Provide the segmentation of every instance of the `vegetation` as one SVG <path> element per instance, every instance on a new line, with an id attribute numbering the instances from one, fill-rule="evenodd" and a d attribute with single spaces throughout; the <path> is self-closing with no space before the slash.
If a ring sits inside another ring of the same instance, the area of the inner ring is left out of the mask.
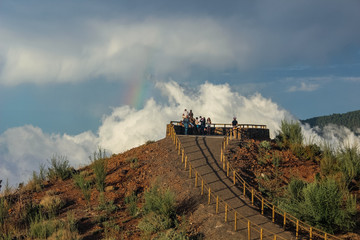
<path id="1" fill-rule="evenodd" d="M 139 212 L 139 210 L 137 206 L 138 198 L 135 192 L 132 192 L 132 194 L 126 197 L 125 197 L 124 201 L 127 207 L 127 210 L 130 215 L 134 217 L 138 216 Z"/>
<path id="2" fill-rule="evenodd" d="M 173 228 L 175 226 L 176 218 L 176 213 L 175 194 L 168 189 L 164 190 L 159 188 L 160 187 L 156 184 L 151 188 L 145 192 L 144 199 L 145 197 L 145 202 L 143 207 L 143 211 L 145 215 L 139 223 L 138 228 L 147 234 L 150 234 L 167 229 Z"/>
<path id="3" fill-rule="evenodd" d="M 351 196 L 348 191 L 341 189 L 337 182 L 332 178 L 327 178 L 319 182 L 306 183 L 297 179 L 293 179 L 288 185 L 286 198 L 283 199 L 280 204 L 280 208 L 302 220 L 307 222 L 312 225 L 332 233 L 339 230 L 351 230 L 355 225 L 354 217 L 356 213 L 356 202 L 355 197 Z"/>
<path id="4" fill-rule="evenodd" d="M 53 155 L 51 159 L 50 158 L 50 163 L 51 167 L 48 168 L 48 173 L 47 171 L 48 178 L 50 181 L 54 181 L 58 179 L 64 180 L 70 177 L 72 172 L 72 168 L 70 167 L 69 162 L 66 156 L 58 155 Z"/>
<path id="5" fill-rule="evenodd" d="M 107 158 L 105 150 L 102 150 L 100 147 L 97 152 L 96 150 L 93 154 L 93 157 L 90 157 L 91 162 L 92 164 L 92 168 L 94 172 L 95 176 L 95 183 L 97 188 L 99 192 L 104 192 L 105 186 L 106 173 L 107 165 Z"/>
<path id="6" fill-rule="evenodd" d="M 89 205 L 91 194 L 91 192 L 92 182 L 86 178 L 88 178 L 88 173 L 85 171 L 78 173 L 73 175 L 73 178 L 75 186 L 80 189 L 84 197 L 84 198 L 87 202 Z"/>
<path id="7" fill-rule="evenodd" d="M 325 145 L 321 148 L 315 144 L 304 145 L 303 140 L 303 136 L 301 132 L 301 127 L 299 122 L 292 122 L 282 121 L 281 125 L 281 129 L 276 139 L 277 146 L 281 149 L 289 149 L 301 161 L 305 161 L 312 160 L 320 164 L 320 168 L 321 172 L 316 177 L 315 181 L 308 183 L 299 179 L 292 179 L 283 192 L 279 186 L 280 183 L 275 174 L 282 163 L 281 157 L 276 153 L 272 154 L 272 163 L 276 170 L 270 177 L 267 176 L 259 178 L 259 187 L 262 192 L 272 197 L 274 201 L 278 203 L 280 208 L 313 226 L 317 227 L 332 233 L 339 231 L 347 231 L 353 229 L 356 224 L 355 216 L 356 212 L 356 198 L 350 192 L 355 183 L 360 179 L 360 157 L 359 150 L 356 146 L 348 147 L 344 147 L 336 150 L 332 149 L 329 145 Z M 259 153 L 263 151 L 267 148 L 263 142 L 259 144 Z M 260 154 L 259 155 L 260 160 L 264 157 Z"/>
<path id="8" fill-rule="evenodd" d="M 104 193 L 102 191 L 99 195 L 99 201 L 98 210 L 103 211 L 104 211 L 108 214 L 110 214 L 116 211 L 118 208 L 114 203 L 114 201 L 107 201 Z"/>
<path id="9" fill-rule="evenodd" d="M 354 111 L 343 114 L 333 114 L 328 116 L 324 116 L 312 118 L 305 120 L 300 121 L 303 123 L 307 123 L 312 127 L 318 126 L 322 128 L 329 124 L 335 124 L 340 126 L 344 126 L 348 128 L 354 132 L 357 132 L 357 129 L 360 128 L 360 110 L 358 111 Z"/>

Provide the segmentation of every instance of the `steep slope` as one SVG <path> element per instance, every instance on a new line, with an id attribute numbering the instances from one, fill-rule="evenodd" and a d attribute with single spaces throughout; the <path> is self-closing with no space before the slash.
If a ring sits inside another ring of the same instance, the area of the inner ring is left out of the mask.
<path id="1" fill-rule="evenodd" d="M 183 170 L 183 166 L 171 140 L 167 138 L 153 143 L 149 143 L 122 153 L 111 156 L 108 160 L 106 182 L 106 189 L 102 200 L 98 190 L 93 186 L 90 191 L 90 202 L 86 201 L 83 193 L 76 187 L 73 179 L 53 181 L 45 181 L 42 191 L 28 191 L 26 186 L 6 196 L 5 205 L 10 207 L 1 226 L 3 238 L 21 239 L 30 235 L 29 228 L 31 213 L 40 207 L 44 200 L 51 196 L 55 196 L 63 202 L 54 219 L 62 224 L 73 222 L 77 233 L 73 239 L 141 239 L 144 234 L 138 227 L 138 223 L 142 220 L 142 214 L 131 215 L 126 199 L 134 193 L 138 198 L 137 207 L 140 210 L 144 202 L 144 192 L 157 182 L 160 187 L 168 188 L 176 194 L 176 212 L 179 226 L 174 230 L 184 232 L 193 239 L 232 239 L 237 235 L 232 230 L 232 226 L 223 223 L 223 216 L 215 214 L 214 205 L 207 205 L 206 197 L 201 197 L 199 188 L 195 189 L 193 180 L 188 179 L 188 172 Z M 77 171 L 81 173 L 88 172 L 88 179 L 94 178 L 93 171 L 89 165 Z M 71 239 L 70 236 L 63 235 L 61 239 Z M 47 224 L 48 220 L 41 224 Z M 56 238 L 53 236 L 48 239 Z"/>

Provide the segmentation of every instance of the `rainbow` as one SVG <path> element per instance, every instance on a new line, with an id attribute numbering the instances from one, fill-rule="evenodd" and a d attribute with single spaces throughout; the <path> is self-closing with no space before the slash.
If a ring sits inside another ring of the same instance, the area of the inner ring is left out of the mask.
<path id="1" fill-rule="evenodd" d="M 146 100 L 148 96 L 149 90 L 151 86 L 149 85 L 151 85 L 148 79 L 145 76 L 140 79 L 137 79 L 130 82 L 126 89 L 127 89 L 126 93 L 125 93 L 123 101 L 125 104 L 130 106 L 136 109 L 138 109 L 142 108 L 144 103 Z"/>
<path id="2" fill-rule="evenodd" d="M 137 71 L 135 73 L 126 89 L 127 90 L 124 96 L 123 102 L 128 105 L 136 109 L 142 108 L 146 100 L 151 96 L 152 82 L 151 73 L 154 72 L 152 66 L 154 54 L 154 50 L 149 49 L 146 54 L 146 56 L 144 60 L 144 64 L 138 64 L 143 66 L 143 70 L 140 69 Z"/>

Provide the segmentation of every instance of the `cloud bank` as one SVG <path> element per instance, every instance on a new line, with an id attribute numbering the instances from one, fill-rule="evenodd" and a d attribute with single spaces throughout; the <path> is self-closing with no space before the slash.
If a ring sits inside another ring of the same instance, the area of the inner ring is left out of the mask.
<path id="1" fill-rule="evenodd" d="M 124 3 L 109 5 L 93 2 L 87 6 L 81 6 L 82 12 L 69 12 L 69 6 L 76 3 L 59 3 L 58 10 L 45 2 L 37 6 L 42 10 L 26 5 L 21 7 L 25 11 L 27 18 L 23 24 L 17 24 L 16 18 L 23 20 L 24 16 L 15 11 L 12 17 L 5 13 L 0 16 L 0 35 L 2 39 L 0 43 L 0 84 L 13 86 L 23 83 L 78 82 L 96 78 L 103 78 L 113 80 L 134 81 L 134 73 L 146 71 L 159 77 L 176 74 L 187 75 L 193 67 L 201 67 L 214 70 L 233 69 L 245 70 L 274 67 L 281 65 L 297 65 L 305 62 L 309 64 L 322 64 L 334 58 L 351 55 L 353 49 L 357 50 L 360 39 L 360 32 L 356 31 L 360 16 L 357 10 L 360 6 L 358 1 L 339 2 L 335 1 L 307 1 L 295 2 L 291 1 L 234 3 L 220 7 L 215 4 L 206 4 L 192 8 L 190 3 L 186 8 L 155 0 L 154 5 L 158 4 L 165 8 L 164 12 L 143 5 L 144 12 L 127 9 Z M 41 11 L 58 14 L 49 14 L 46 19 L 38 19 Z M 93 12 L 97 5 L 99 12 Z M 115 9 L 121 13 L 114 14 Z M 62 22 L 57 18 L 60 14 Z"/>
<path id="2" fill-rule="evenodd" d="M 67 156 L 71 164 L 75 167 L 89 163 L 88 157 L 100 146 L 112 153 L 118 153 L 140 145 L 149 140 L 158 140 L 165 137 L 166 125 L 172 120 L 180 120 L 184 108 L 192 109 L 195 115 L 210 117 L 214 123 L 230 123 L 235 115 L 238 119 L 239 123 L 266 124 L 270 130 L 272 138 L 276 135 L 282 119 L 296 120 L 290 113 L 280 107 L 271 100 L 265 98 L 258 94 L 248 97 L 243 96 L 233 91 L 228 84 L 217 85 L 206 82 L 190 93 L 189 89 L 181 87 L 178 83 L 172 81 L 165 83 L 157 83 L 157 87 L 167 99 L 163 104 L 150 98 L 142 109 L 137 110 L 128 106 L 113 107 L 112 113 L 103 117 L 102 122 L 96 135 L 90 132 L 85 132 L 74 136 L 44 133 L 40 128 L 28 125 L 9 129 L 0 135 L 0 179 L 9 179 L 11 184 L 27 181 L 34 170 L 38 172 L 40 163 L 45 163 L 54 153 Z M 333 127 L 327 130 L 326 139 L 337 143 L 346 141 L 359 142 L 359 138 L 347 130 Z M 304 127 L 306 140 L 319 142 L 323 141 L 314 130 Z"/>

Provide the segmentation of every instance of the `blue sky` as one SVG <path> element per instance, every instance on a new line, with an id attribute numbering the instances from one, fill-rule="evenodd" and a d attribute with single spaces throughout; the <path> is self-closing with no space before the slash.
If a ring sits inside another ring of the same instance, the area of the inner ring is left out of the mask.
<path id="1" fill-rule="evenodd" d="M 191 96 L 202 96 L 210 103 L 213 96 L 228 107 L 229 95 L 244 108 L 232 106 L 231 115 L 243 116 L 243 121 L 262 123 L 269 121 L 245 107 L 269 104 L 274 113 L 281 109 L 300 119 L 335 113 L 343 113 L 360 109 L 360 33 L 358 25 L 360 21 L 360 2 L 356 0 L 340 1 L 328 0 L 308 1 L 158 1 L 89 1 L 2 0 L 0 4 L 0 161 L 11 161 L 11 157 L 33 160 L 55 151 L 66 151 L 69 141 L 82 146 L 82 158 L 90 148 L 100 143 L 111 146 L 110 139 L 100 141 L 102 134 L 110 134 L 114 129 L 105 124 L 127 123 L 126 116 L 133 121 L 140 121 L 142 113 L 150 119 L 152 113 L 146 108 L 151 107 L 168 113 L 158 113 L 169 117 L 173 116 L 167 106 L 192 105 L 192 101 L 181 101 Z M 42 141 L 50 150 L 38 155 L 25 148 L 18 157 L 12 150 L 17 138 Z M 205 85 L 208 89 L 217 88 L 212 97 L 204 89 Z M 63 148 L 49 147 L 62 142 Z M 217 96 L 217 90 L 225 95 Z M 237 112 L 233 109 L 241 109 L 245 112 Z M 172 119 L 161 119 L 166 122 Z"/>
<path id="2" fill-rule="evenodd" d="M 89 129 L 95 132 L 103 114 L 109 114 L 109 108 L 129 103 L 118 97 L 125 94 L 130 83 L 143 81 L 150 74 L 155 81 L 173 80 L 191 88 L 207 81 L 217 84 L 228 83 L 241 94 L 248 95 L 258 92 L 274 101 L 300 119 L 327 114 L 340 113 L 359 109 L 360 101 L 357 95 L 360 88 L 360 33 L 358 29 L 360 3 L 356 1 L 222 1 L 182 1 L 177 3 L 166 1 L 154 1 L 150 4 L 145 1 L 63 1 L 59 2 L 39 1 L 1 1 L 0 6 L 0 94 L 0 133 L 12 127 L 28 124 L 39 126 L 49 132 L 78 133 Z M 155 98 L 157 92 L 151 91 Z"/>
<path id="3" fill-rule="evenodd" d="M 359 109 L 358 91 L 360 87 L 360 33 L 357 26 L 360 19 L 358 12 L 360 5 L 359 1 L 221 1 L 183 1 L 179 2 L 153 1 L 149 4 L 145 1 L 63 1 L 59 2 L 39 1 L 1 1 L 0 6 L 0 106 L 0 133 L 12 127 L 28 124 L 39 126 L 48 132 L 77 133 L 88 130 L 96 131 L 102 115 L 110 112 L 109 108 L 129 103 L 118 97 L 125 94 L 130 83 L 143 81 L 150 74 L 155 81 L 173 80 L 191 88 L 207 81 L 217 84 L 228 83 L 241 94 L 248 95 L 258 92 L 274 101 L 300 119 L 327 114 L 340 113 Z M 156 92 L 150 91 L 156 98 Z"/>

